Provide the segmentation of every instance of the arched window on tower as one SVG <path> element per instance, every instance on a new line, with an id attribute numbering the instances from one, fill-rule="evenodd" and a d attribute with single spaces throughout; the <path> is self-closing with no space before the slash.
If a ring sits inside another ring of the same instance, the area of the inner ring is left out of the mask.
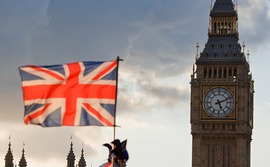
<path id="1" fill-rule="evenodd" d="M 218 78 L 221 78 L 222 76 L 222 68 L 219 68 L 218 71 Z"/>
<path id="2" fill-rule="evenodd" d="M 209 69 L 209 75 L 208 73 L 210 79 L 212 76 L 212 68 Z"/>
<path id="3" fill-rule="evenodd" d="M 223 70 L 223 75 L 226 79 L 227 75 L 227 72 L 228 68 L 226 66 Z"/>
<path id="4" fill-rule="evenodd" d="M 224 26 L 225 32 L 226 35 L 228 32 L 227 26 L 227 22 L 225 22 L 225 28 Z"/>
<path id="5" fill-rule="evenodd" d="M 232 77 L 232 67 L 229 67 L 229 72 L 228 76 L 231 77 Z"/>
<path id="6" fill-rule="evenodd" d="M 217 34 L 220 34 L 221 27 L 220 26 L 220 22 L 218 22 L 218 27 Z"/>
<path id="7" fill-rule="evenodd" d="M 233 74 L 234 78 L 237 78 L 237 68 L 235 67 L 233 71 Z"/>
<path id="8" fill-rule="evenodd" d="M 218 33 L 217 32 L 217 23 L 215 21 L 214 26 L 214 34 Z"/>
<path id="9" fill-rule="evenodd" d="M 224 34 L 224 22 L 222 22 L 221 25 L 221 34 Z"/>
<path id="10" fill-rule="evenodd" d="M 231 34 L 231 22 L 229 22 L 228 27 L 228 34 Z"/>
<path id="11" fill-rule="evenodd" d="M 207 67 L 204 67 L 204 78 L 207 78 Z"/>
<path id="12" fill-rule="evenodd" d="M 217 69 L 218 68 L 214 67 L 214 78 L 217 78 L 218 73 L 217 75 Z"/>

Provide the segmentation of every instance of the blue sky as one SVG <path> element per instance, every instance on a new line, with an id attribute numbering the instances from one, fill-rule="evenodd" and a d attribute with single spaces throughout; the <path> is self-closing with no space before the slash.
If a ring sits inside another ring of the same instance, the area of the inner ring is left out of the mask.
<path id="1" fill-rule="evenodd" d="M 120 63 L 117 123 L 122 127 L 116 130 L 116 136 L 121 139 L 128 139 L 127 147 L 130 154 L 129 167 L 146 166 L 160 167 L 181 164 L 180 166 L 191 166 L 191 141 L 189 117 L 189 110 L 190 76 L 195 59 L 196 49 L 196 43 L 199 42 L 201 52 L 207 40 L 210 1 L 200 0 L 181 1 L 177 0 L 54 0 L 0 0 L 0 128 L 0 166 L 4 166 L 4 157 L 8 147 L 10 134 L 15 162 L 19 161 L 24 141 L 28 167 L 52 167 L 65 166 L 70 143 L 70 136 L 73 135 L 74 151 L 78 161 L 83 141 L 87 166 L 97 167 L 107 159 L 107 149 L 101 145 L 111 141 L 113 132 L 111 128 L 101 127 L 80 127 L 43 128 L 36 126 L 23 124 L 23 105 L 20 78 L 18 70 L 19 66 L 30 64 L 40 65 L 57 64 L 78 61 L 112 60 L 118 56 L 125 60 Z M 270 49 L 270 4 L 268 0 L 238 0 L 239 23 L 240 43 L 246 42 L 246 50 L 250 51 L 251 70 L 255 81 L 255 122 L 252 146 L 252 166 L 266 167 L 270 165 L 268 140 L 270 133 L 267 129 L 270 125 L 270 99 L 268 95 L 269 75 L 267 68 L 270 60 L 268 53 Z"/>

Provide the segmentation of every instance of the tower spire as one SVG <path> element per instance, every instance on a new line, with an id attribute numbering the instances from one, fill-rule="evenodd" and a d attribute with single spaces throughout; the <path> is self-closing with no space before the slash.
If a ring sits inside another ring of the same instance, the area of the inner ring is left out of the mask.
<path id="1" fill-rule="evenodd" d="M 196 61 L 199 57 L 199 43 L 198 41 L 196 46 L 197 50 L 196 55 Z"/>
<path id="2" fill-rule="evenodd" d="M 78 167 L 86 167 L 86 162 L 84 156 L 83 144 L 82 142 L 82 147 L 80 161 L 79 159 Z"/>
<path id="3" fill-rule="evenodd" d="M 75 159 L 76 161 L 75 156 L 73 151 L 73 147 L 72 136 L 71 136 L 70 140 L 71 138 L 70 150 L 68 155 L 67 156 L 67 167 L 75 167 Z"/>
<path id="4" fill-rule="evenodd" d="M 8 150 L 5 157 L 5 167 L 13 167 L 14 165 L 13 161 L 13 159 L 14 161 L 12 152 L 11 147 L 11 136 L 9 136 L 9 139 Z"/>
<path id="5" fill-rule="evenodd" d="M 27 163 L 25 157 L 25 153 L 24 146 L 25 148 L 25 143 L 23 143 L 22 157 L 21 158 L 19 162 L 19 167 L 26 167 L 27 165 Z"/>

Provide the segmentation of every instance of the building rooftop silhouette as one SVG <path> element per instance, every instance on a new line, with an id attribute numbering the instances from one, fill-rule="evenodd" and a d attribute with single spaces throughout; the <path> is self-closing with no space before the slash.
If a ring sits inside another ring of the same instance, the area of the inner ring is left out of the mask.
<path id="1" fill-rule="evenodd" d="M 21 157 L 18 163 L 19 164 L 14 163 L 13 151 L 11 147 L 11 140 L 8 144 L 8 149 L 6 154 L 5 157 L 5 166 L 3 167 L 27 167 L 27 161 L 25 155 L 25 151 L 24 147 L 25 145 L 23 142 L 23 147 Z M 82 147 L 81 154 L 80 158 L 76 165 L 76 157 L 73 150 L 73 142 L 71 141 L 70 145 L 70 149 L 66 159 L 67 161 L 67 166 L 65 167 L 86 167 L 87 165 L 84 156 L 84 150 Z M 29 166 L 31 167 L 31 165 Z M 9 139 L 10 140 L 10 137 Z"/>

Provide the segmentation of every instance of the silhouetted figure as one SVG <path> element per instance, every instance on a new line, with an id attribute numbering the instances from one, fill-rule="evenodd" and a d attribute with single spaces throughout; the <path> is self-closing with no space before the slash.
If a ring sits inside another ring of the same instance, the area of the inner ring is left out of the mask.
<path id="1" fill-rule="evenodd" d="M 115 167 L 125 167 L 126 165 L 127 160 L 128 162 L 129 156 L 128 151 L 126 149 L 127 140 L 125 140 L 122 142 L 121 143 L 119 139 L 117 139 L 113 141 L 112 140 L 111 144 L 106 143 L 102 145 L 109 149 L 109 153 L 108 162 L 112 162 L 112 158 L 114 158 Z"/>

